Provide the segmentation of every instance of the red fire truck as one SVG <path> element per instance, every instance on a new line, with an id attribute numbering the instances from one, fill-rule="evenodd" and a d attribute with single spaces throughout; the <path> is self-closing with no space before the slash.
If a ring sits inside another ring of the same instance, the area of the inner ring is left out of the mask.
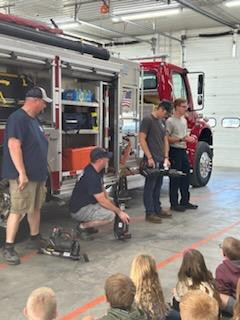
<path id="1" fill-rule="evenodd" d="M 196 143 L 192 144 L 188 144 L 188 152 L 192 175 L 191 176 L 191 184 L 195 187 L 200 187 L 206 185 L 210 178 L 212 170 L 213 146 L 213 142 L 212 131 L 207 123 L 197 111 L 202 110 L 204 105 L 204 74 L 201 72 L 190 72 L 186 69 L 163 61 L 153 61 L 149 62 L 142 62 L 141 65 L 143 70 L 142 72 L 144 95 L 143 94 L 144 103 L 152 103 L 156 104 L 160 99 L 167 99 L 172 101 L 177 98 L 186 98 L 188 102 L 188 111 L 186 117 L 190 133 L 197 137 Z M 191 76 L 194 83 L 196 82 L 196 100 L 197 108 L 193 102 L 193 98 L 189 82 L 189 76 Z"/>
<path id="2" fill-rule="evenodd" d="M 49 35 L 48 30 L 39 31 L 39 24 L 34 30 L 22 25 L 26 22 L 19 21 L 20 25 L 0 22 L 0 155 L 1 157 L 4 132 L 7 117 L 24 103 L 24 92 L 34 85 L 43 86 L 53 101 L 41 116 L 41 121 L 49 142 L 49 152 L 48 156 L 49 170 L 49 176 L 47 182 L 48 198 L 71 191 L 77 177 L 82 171 L 79 159 L 86 161 L 85 156 L 78 151 L 97 145 L 104 147 L 113 152 L 114 156 L 109 166 L 106 170 L 105 181 L 106 185 L 113 185 L 123 177 L 128 176 L 129 188 L 139 186 L 136 182 L 141 177 L 138 173 L 138 159 L 142 156 L 138 141 L 139 124 L 150 103 L 152 109 L 154 103 L 161 98 L 170 99 L 180 97 L 187 97 L 189 104 L 188 123 L 192 133 L 198 137 L 198 144 L 188 146 L 194 186 L 202 186 L 207 183 L 211 175 L 212 143 L 212 134 L 210 129 L 194 110 L 191 93 L 186 70 L 163 62 L 145 62 L 141 64 L 129 61 L 111 58 L 107 50 L 70 40 L 53 34 Z M 8 192 L 8 182 L 0 179 L 0 231 L 5 230 L 7 217 L 9 212 L 10 198 Z M 198 91 L 200 104 L 203 99 L 203 75 L 200 74 Z M 139 90 L 139 80 L 142 74 L 144 90 Z M 81 117 L 82 126 L 76 129 L 75 122 Z"/>

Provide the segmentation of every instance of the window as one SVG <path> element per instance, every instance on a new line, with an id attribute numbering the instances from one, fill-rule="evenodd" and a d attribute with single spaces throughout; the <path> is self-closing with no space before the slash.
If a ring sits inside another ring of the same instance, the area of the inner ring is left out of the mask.
<path id="1" fill-rule="evenodd" d="M 217 123 L 217 122 L 215 118 L 208 118 L 208 121 L 207 122 L 211 128 L 215 127 Z"/>
<path id="2" fill-rule="evenodd" d="M 181 74 L 177 73 L 173 73 L 172 76 L 172 83 L 173 89 L 172 87 L 174 97 L 173 97 L 174 99 L 181 98 L 187 99 L 187 93 L 185 83 L 183 78 Z"/>
<path id="3" fill-rule="evenodd" d="M 157 88 L 157 77 L 155 73 L 153 72 L 144 72 L 143 80 L 143 84 L 144 90 L 155 89 Z"/>
<path id="4" fill-rule="evenodd" d="M 225 128 L 239 128 L 240 126 L 240 119 L 238 118 L 224 118 L 222 121 L 222 126 Z"/>

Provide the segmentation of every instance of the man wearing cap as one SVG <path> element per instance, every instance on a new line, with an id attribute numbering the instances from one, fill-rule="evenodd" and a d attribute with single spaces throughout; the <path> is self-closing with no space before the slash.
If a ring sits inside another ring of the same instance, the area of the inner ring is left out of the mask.
<path id="1" fill-rule="evenodd" d="M 171 111 L 172 106 L 170 101 L 164 100 L 159 103 L 159 104 L 154 110 L 151 115 L 144 118 L 141 122 L 139 136 L 139 142 L 144 153 L 144 157 L 149 167 L 158 168 L 169 167 L 170 164 L 168 159 L 169 147 L 168 140 L 166 135 L 165 118 Z M 145 178 L 143 198 L 146 214 L 146 221 L 154 223 L 161 223 L 161 218 L 168 218 L 172 216 L 162 209 L 160 199 L 160 193 L 163 179 L 162 176 L 150 176 Z"/>
<path id="2" fill-rule="evenodd" d="M 25 101 L 23 107 L 11 114 L 7 122 L 5 131 L 3 155 L 2 177 L 9 180 L 9 189 L 11 201 L 10 213 L 7 222 L 6 241 L 2 251 L 2 255 L 6 263 L 13 264 L 19 264 L 20 260 L 18 255 L 14 248 L 15 237 L 18 230 L 19 224 L 26 212 L 30 228 L 30 240 L 28 241 L 27 248 L 32 249 L 38 249 L 41 244 L 42 239 L 39 232 L 40 220 L 40 210 L 45 198 L 46 189 L 45 184 L 48 172 L 47 164 L 48 142 L 41 127 L 39 122 L 36 117 L 46 107 L 46 103 L 50 103 L 52 100 L 48 98 L 45 90 L 39 87 L 35 87 L 27 92 Z"/>
<path id="3" fill-rule="evenodd" d="M 116 206 L 108 197 L 103 184 L 103 179 L 104 169 L 112 156 L 112 152 L 108 152 L 104 149 L 98 147 L 93 149 L 90 155 L 90 164 L 86 167 L 76 183 L 70 199 L 69 207 L 72 218 L 78 221 L 77 231 L 82 239 L 92 239 L 92 234 L 98 232 L 98 231 L 95 227 L 107 224 L 113 221 L 116 214 L 125 223 L 129 222 L 129 215 Z"/>

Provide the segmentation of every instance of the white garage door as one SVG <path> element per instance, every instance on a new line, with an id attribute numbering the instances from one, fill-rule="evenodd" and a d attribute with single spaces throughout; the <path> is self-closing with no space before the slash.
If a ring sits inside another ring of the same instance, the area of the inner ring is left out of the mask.
<path id="1" fill-rule="evenodd" d="M 202 71 L 206 73 L 205 90 L 205 109 L 200 112 L 210 119 L 209 123 L 213 126 L 214 138 L 214 166 L 240 167 L 240 36 L 237 37 L 236 49 L 236 56 L 233 58 L 233 40 L 232 36 L 224 36 L 226 37 L 202 38 L 190 39 L 186 41 L 186 66 L 189 70 Z"/>

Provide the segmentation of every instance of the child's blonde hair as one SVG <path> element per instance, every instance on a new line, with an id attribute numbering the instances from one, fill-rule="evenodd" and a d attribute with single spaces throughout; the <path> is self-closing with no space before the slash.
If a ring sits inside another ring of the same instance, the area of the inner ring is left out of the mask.
<path id="1" fill-rule="evenodd" d="M 218 320 L 219 318 L 219 307 L 218 302 L 214 298 L 209 296 L 208 294 L 203 292 L 199 290 L 193 290 L 185 294 L 180 303 L 180 314 L 181 320 Z"/>
<path id="2" fill-rule="evenodd" d="M 228 259 L 233 260 L 239 260 L 240 258 L 240 240 L 237 239 L 233 237 L 226 237 L 223 242 L 222 248 L 223 252 L 223 253 Z"/>
<path id="3" fill-rule="evenodd" d="M 32 320 L 38 319 L 45 320 L 51 320 L 56 318 L 57 314 L 57 306 L 56 297 L 54 291 L 50 288 L 46 287 L 42 287 L 33 291 L 30 295 L 27 301 L 25 312 L 26 317 Z"/>
<path id="4" fill-rule="evenodd" d="M 131 278 L 136 286 L 136 290 L 135 301 L 138 307 L 145 312 L 151 316 L 149 317 L 155 318 L 161 316 L 165 317 L 166 311 L 166 307 L 163 293 L 159 279 L 154 258 L 149 255 L 142 254 L 135 257 L 132 263 L 131 270 Z"/>

